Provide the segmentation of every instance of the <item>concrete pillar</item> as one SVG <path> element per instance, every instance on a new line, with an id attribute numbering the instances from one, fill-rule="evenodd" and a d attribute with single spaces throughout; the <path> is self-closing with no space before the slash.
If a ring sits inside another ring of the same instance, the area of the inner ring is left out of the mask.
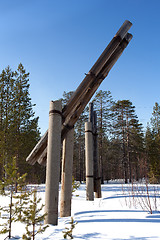
<path id="1" fill-rule="evenodd" d="M 45 201 L 45 213 L 46 211 L 47 215 L 45 218 L 45 224 L 50 224 L 57 225 L 58 223 L 58 203 L 59 187 L 60 165 L 61 143 L 61 134 L 62 120 L 62 116 L 61 112 L 62 110 L 62 106 L 61 101 L 52 101 L 50 102 L 49 123 L 48 136 L 47 155 L 46 176 L 46 180 Z"/>
<path id="2" fill-rule="evenodd" d="M 94 201 L 94 189 L 93 172 L 93 142 L 92 127 L 92 123 L 90 122 L 86 122 L 85 125 L 85 151 L 86 169 L 86 200 Z"/>
<path id="3" fill-rule="evenodd" d="M 72 175 L 73 159 L 73 155 L 74 137 L 74 129 L 71 129 L 67 134 L 63 142 L 63 147 L 62 166 L 62 177 L 61 194 L 60 213 L 60 217 L 64 217 L 71 216 L 71 209 L 72 191 Z"/>

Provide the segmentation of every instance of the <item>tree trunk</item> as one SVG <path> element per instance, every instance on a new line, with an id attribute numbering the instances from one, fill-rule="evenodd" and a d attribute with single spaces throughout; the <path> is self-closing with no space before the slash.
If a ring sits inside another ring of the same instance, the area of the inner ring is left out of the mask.
<path id="1" fill-rule="evenodd" d="M 35 223 L 33 223 L 33 234 L 32 237 L 33 235 L 33 240 L 35 240 Z"/>
<path id="2" fill-rule="evenodd" d="M 13 193 L 13 189 L 12 188 L 14 187 L 11 186 L 11 191 L 10 202 L 10 206 L 9 219 L 9 240 L 11 237 L 11 233 L 12 219 L 12 207 Z"/>
<path id="3" fill-rule="evenodd" d="M 126 117 L 126 124 L 127 138 L 127 159 L 129 171 L 129 181 L 131 184 L 132 180 L 132 176 L 131 161 L 129 149 L 129 133 L 128 118 L 128 114 Z"/>
<path id="4" fill-rule="evenodd" d="M 79 169 L 79 180 L 81 184 L 82 181 L 82 164 L 81 157 L 82 159 L 81 154 L 81 134 L 80 132 L 79 142 L 78 146 L 79 144 L 78 151 L 78 155 Z"/>
<path id="5" fill-rule="evenodd" d="M 126 154 L 125 140 L 124 133 L 124 128 L 122 129 L 123 135 L 123 159 L 124 173 L 125 182 L 127 185 L 128 181 L 128 168 Z"/>

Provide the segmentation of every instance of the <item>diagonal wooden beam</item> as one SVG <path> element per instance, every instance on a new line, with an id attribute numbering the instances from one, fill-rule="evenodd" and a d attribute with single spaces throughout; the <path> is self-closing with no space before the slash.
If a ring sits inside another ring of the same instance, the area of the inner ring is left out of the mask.
<path id="1" fill-rule="evenodd" d="M 80 115 L 83 111 L 85 107 L 92 97 L 102 82 L 107 76 L 109 72 L 116 62 L 123 52 L 124 50 L 127 46 L 132 38 L 132 35 L 128 33 L 127 33 L 125 38 L 124 38 L 119 46 L 106 63 L 103 67 L 99 74 L 95 77 L 93 78 L 82 97 L 80 99 L 78 105 L 74 106 L 66 118 L 63 124 L 62 129 L 62 138 L 64 138 L 65 134 L 65 132 L 67 132 L 69 128 L 72 128 L 78 119 Z"/>
<path id="2" fill-rule="evenodd" d="M 133 36 L 127 32 L 133 24 L 126 20 L 115 36 L 101 55 L 82 82 L 72 96 L 65 107 L 63 108 L 62 112 L 63 116 L 62 133 L 62 140 L 65 138 L 66 134 L 74 125 L 83 111 L 85 107 L 101 83 L 106 77 L 113 66 L 129 43 Z M 46 132 L 34 148 L 26 160 L 29 164 L 34 165 L 37 160 L 41 165 L 46 165 L 47 150 L 47 146 L 48 130 Z"/>
<path id="3" fill-rule="evenodd" d="M 79 100 L 83 95 L 91 82 L 100 72 L 113 53 L 118 47 L 121 42 L 126 35 L 129 29 L 131 28 L 132 24 L 132 23 L 127 20 L 126 20 L 116 34 L 95 63 L 88 73 L 84 79 L 73 94 L 66 105 L 62 110 L 64 118 L 68 117 L 67 116 L 73 108 L 79 101 Z"/>

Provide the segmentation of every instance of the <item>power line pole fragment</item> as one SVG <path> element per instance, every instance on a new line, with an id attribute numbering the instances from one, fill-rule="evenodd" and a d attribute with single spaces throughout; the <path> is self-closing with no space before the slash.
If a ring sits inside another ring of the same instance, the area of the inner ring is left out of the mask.
<path id="1" fill-rule="evenodd" d="M 86 165 L 86 199 L 89 200 L 94 200 L 94 191 L 95 193 L 95 197 L 97 198 L 101 198 L 101 185 L 100 166 L 98 156 L 98 143 L 97 124 L 97 116 L 96 111 L 93 111 L 93 103 L 90 103 L 89 106 L 89 122 L 87 123 L 85 123 L 85 145 Z"/>
<path id="2" fill-rule="evenodd" d="M 61 193 L 60 212 L 60 217 L 64 217 L 71 216 L 71 209 L 72 191 L 72 177 L 73 159 L 73 155 L 74 137 L 74 128 L 67 133 L 67 134 L 64 140 L 63 141 L 63 146 L 62 165 L 62 176 Z"/>
<path id="3" fill-rule="evenodd" d="M 102 197 L 101 190 L 101 180 L 100 167 L 98 155 L 98 141 L 97 124 L 97 116 L 96 111 L 93 111 L 93 119 L 92 123 L 93 131 L 92 129 L 93 135 L 93 154 L 94 170 L 94 186 L 95 198 L 100 198 Z"/>
<path id="4" fill-rule="evenodd" d="M 47 153 L 47 159 L 46 176 L 46 180 L 45 201 L 45 213 L 46 211 L 47 215 L 45 218 L 45 224 L 49 224 L 56 225 L 58 224 L 58 207 L 59 185 L 60 167 L 61 145 L 61 138 L 62 116 L 62 106 L 61 101 L 51 101 L 50 103 L 49 120 L 48 138 Z"/>
<path id="5" fill-rule="evenodd" d="M 85 150 L 86 168 L 86 200 L 93 201 L 94 199 L 94 190 L 93 173 L 93 140 L 92 127 L 92 123 L 90 122 L 86 122 L 85 125 Z"/>

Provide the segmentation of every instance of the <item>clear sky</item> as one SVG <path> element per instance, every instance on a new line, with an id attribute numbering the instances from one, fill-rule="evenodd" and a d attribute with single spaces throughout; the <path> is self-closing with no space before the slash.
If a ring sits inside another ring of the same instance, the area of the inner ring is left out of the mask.
<path id="1" fill-rule="evenodd" d="M 64 91 L 72 91 L 76 89 L 87 73 L 118 30 L 125 20 L 131 21 L 133 25 L 129 32 L 133 33 L 133 38 L 123 54 L 114 66 L 107 77 L 101 85 L 99 89 L 106 90 L 110 90 L 114 99 L 119 100 L 129 99 L 135 105 L 137 114 L 140 120 L 145 126 L 150 119 L 155 102 L 160 103 L 160 0 L 73 0 L 0 0 L 0 71 L 9 65 L 14 71 L 20 62 L 23 64 L 27 72 L 30 72 L 30 91 L 32 102 L 36 104 L 35 110 L 36 116 L 40 116 L 39 123 L 42 135 L 48 127 L 48 121 L 49 101 L 61 98 Z"/>

